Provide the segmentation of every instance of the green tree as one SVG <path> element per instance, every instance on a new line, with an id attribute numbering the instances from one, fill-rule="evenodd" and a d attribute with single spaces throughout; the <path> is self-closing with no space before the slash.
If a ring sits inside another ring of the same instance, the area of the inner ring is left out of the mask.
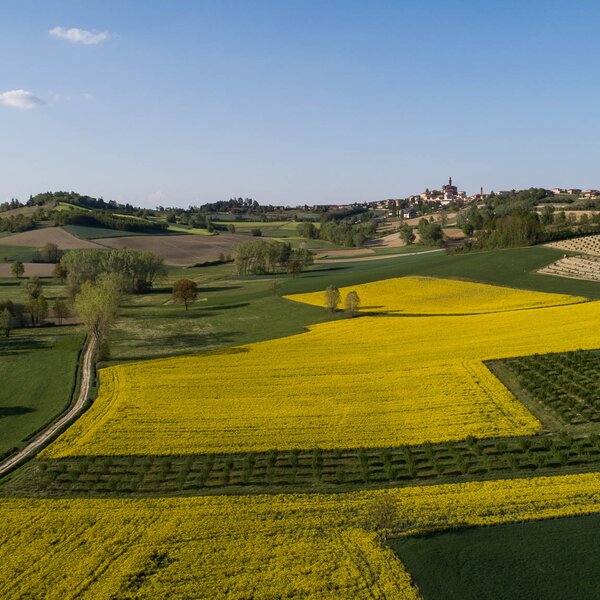
<path id="1" fill-rule="evenodd" d="M 554 220 L 554 206 L 546 205 L 543 209 L 541 215 L 541 223 L 545 226 L 553 224 Z"/>
<path id="2" fill-rule="evenodd" d="M 236 231 L 235 225 L 230 223 L 230 224 L 227 225 L 227 229 L 229 233 L 235 233 Z"/>
<path id="3" fill-rule="evenodd" d="M 325 291 L 325 300 L 327 309 L 331 312 L 335 312 L 340 302 L 341 296 L 338 288 L 330 284 Z"/>
<path id="4" fill-rule="evenodd" d="M 197 283 L 194 281 L 186 278 L 182 278 L 174 282 L 172 290 L 172 300 L 176 302 L 183 302 L 185 306 L 185 310 L 188 311 L 188 303 L 196 300 L 197 296 Z"/>
<path id="5" fill-rule="evenodd" d="M 60 279 L 63 284 L 64 284 L 67 278 L 68 273 L 66 268 L 62 263 L 58 262 L 59 263 L 56 263 L 52 274 L 54 278 Z"/>
<path id="6" fill-rule="evenodd" d="M 443 232 L 442 227 L 439 223 L 431 222 L 424 218 L 419 221 L 418 227 L 421 243 L 427 245 L 441 245 L 443 242 Z"/>
<path id="7" fill-rule="evenodd" d="M 23 288 L 24 287 L 29 299 L 37 299 L 41 295 L 42 291 L 42 286 L 39 277 L 35 276 L 30 278 L 26 281 L 22 283 Z"/>
<path id="8" fill-rule="evenodd" d="M 0 331 L 8 338 L 10 335 L 12 324 L 12 317 L 11 313 L 8 308 L 4 308 L 0 313 Z"/>
<path id="9" fill-rule="evenodd" d="M 299 235 L 302 237 L 309 239 L 313 239 L 317 238 L 319 233 L 317 227 L 313 223 L 308 221 L 305 221 L 298 224 L 296 228 Z"/>
<path id="10" fill-rule="evenodd" d="M 105 341 L 109 330 L 117 316 L 118 307 L 121 297 L 121 279 L 114 274 L 102 274 L 95 282 L 85 281 L 75 299 L 75 309 L 82 321 L 87 331 L 97 343 L 99 348 Z"/>
<path id="11" fill-rule="evenodd" d="M 57 298 L 54 303 L 53 312 L 55 317 L 58 321 L 61 326 L 63 321 L 63 320 L 69 317 L 70 313 L 69 306 L 65 300 L 61 298 Z"/>
<path id="12" fill-rule="evenodd" d="M 404 223 L 400 228 L 399 233 L 400 237 L 406 245 L 411 245 L 415 240 L 415 235 L 412 228 L 408 224 Z"/>
<path id="13" fill-rule="evenodd" d="M 53 263 L 57 263 L 60 259 L 62 254 L 57 244 L 49 242 L 44 245 L 42 249 L 42 256 L 45 262 Z"/>
<path id="14" fill-rule="evenodd" d="M 24 265 L 21 261 L 16 261 L 12 264 L 11 269 L 12 273 L 15 277 L 19 278 L 23 275 L 25 270 Z"/>
<path id="15" fill-rule="evenodd" d="M 30 296 L 25 308 L 30 315 L 32 325 L 38 324 L 48 316 L 48 303 L 44 295 L 40 293 L 39 295 L 34 296 Z"/>
<path id="16" fill-rule="evenodd" d="M 354 317 L 357 311 L 360 304 L 360 299 L 356 291 L 352 290 L 346 295 L 345 302 L 345 310 L 350 316 Z"/>

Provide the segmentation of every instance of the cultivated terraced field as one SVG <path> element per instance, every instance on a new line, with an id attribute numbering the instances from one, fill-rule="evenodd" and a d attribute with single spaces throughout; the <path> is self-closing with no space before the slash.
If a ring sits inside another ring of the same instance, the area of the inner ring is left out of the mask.
<path id="1" fill-rule="evenodd" d="M 591 256 L 568 256 L 557 261 L 539 270 L 538 273 L 591 281 L 600 281 L 600 257 Z"/>
<path id="2" fill-rule="evenodd" d="M 38 457 L 5 480 L 0 488 L 0 597 L 87 598 L 422 598 L 409 572 L 385 540 L 445 530 L 600 512 L 600 442 L 597 399 L 600 302 L 578 297 L 426 277 L 403 277 L 341 288 L 342 296 L 355 289 L 363 300 L 360 316 L 313 325 L 306 333 L 202 354 L 118 365 L 100 370 L 100 390 L 90 409 Z M 323 305 L 324 292 L 296 294 L 278 302 L 312 310 Z"/>
<path id="3" fill-rule="evenodd" d="M 7 499 L 0 504 L 0 595 L 4 598 L 42 597 L 47 599 L 84 598 L 380 598 L 412 600 L 419 598 L 400 560 L 367 527 L 369 506 L 384 495 L 397 503 L 403 535 L 454 524 L 481 525 L 582 514 L 600 510 L 600 477 L 597 473 L 575 476 L 483 482 L 328 495 L 312 494 L 294 495 L 163 499 L 59 500 Z"/>
<path id="4" fill-rule="evenodd" d="M 600 332 L 590 332 L 587 322 L 598 310 L 597 303 L 581 303 L 579 298 L 517 291 L 478 284 L 439 280 L 425 281 L 423 299 L 417 295 L 421 279 L 407 278 L 385 282 L 411 313 L 426 309 L 427 284 L 438 290 L 441 310 L 450 313 L 453 295 L 456 313 L 472 311 L 479 294 L 484 308 L 521 305 L 525 309 L 511 312 L 430 318 L 388 316 L 339 321 L 316 326 L 304 334 L 211 354 L 117 366 L 101 372 L 101 391 L 93 406 L 64 436 L 46 450 L 45 456 L 156 454 L 256 451 L 280 449 L 369 447 L 443 441 L 475 436 L 525 435 L 539 430 L 539 424 L 485 367 L 482 360 L 543 352 L 600 347 Z M 522 336 L 529 327 L 536 329 L 536 336 Z M 549 307 L 531 311 L 531 305 Z M 464 286 L 464 295 L 456 291 Z"/>
<path id="5" fill-rule="evenodd" d="M 600 256 L 600 234 L 597 234 L 563 241 L 555 242 L 548 244 L 549 247 L 555 248 L 572 252 L 576 252 L 588 255 Z"/>
<path id="6" fill-rule="evenodd" d="M 547 246 L 558 249 L 580 253 L 580 256 L 566 256 L 537 271 L 542 274 L 552 275 L 574 279 L 578 279 L 592 281 L 600 281 L 600 234 L 552 243 Z"/>

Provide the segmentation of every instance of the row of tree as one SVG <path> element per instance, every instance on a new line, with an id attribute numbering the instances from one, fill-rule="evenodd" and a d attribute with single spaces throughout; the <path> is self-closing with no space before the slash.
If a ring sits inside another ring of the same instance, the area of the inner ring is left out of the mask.
<path id="1" fill-rule="evenodd" d="M 347 221 L 343 221 L 327 220 L 318 228 L 311 222 L 303 222 L 298 224 L 297 229 L 298 234 L 307 239 L 319 239 L 331 242 L 338 245 L 354 247 L 361 247 L 375 232 L 377 228 L 376 222 L 372 221 L 355 223 Z"/>
<path id="2" fill-rule="evenodd" d="M 103 274 L 116 274 L 120 280 L 120 287 L 123 293 L 142 293 L 149 290 L 158 276 L 164 273 L 163 260 L 153 252 L 136 250 L 126 248 L 108 251 L 92 249 L 71 250 L 62 257 L 59 264 L 68 286 L 70 296 L 74 298 L 86 281 L 95 282 Z"/>
<path id="3" fill-rule="evenodd" d="M 327 309 L 331 312 L 337 311 L 341 300 L 341 294 L 338 288 L 332 285 L 331 285 L 326 288 L 325 295 L 325 302 Z M 344 302 L 344 309 L 351 317 L 355 316 L 360 305 L 360 299 L 358 293 L 352 290 L 347 293 Z"/>
<path id="4" fill-rule="evenodd" d="M 292 248 L 290 244 L 273 240 L 258 239 L 240 244 L 234 248 L 234 260 L 238 274 L 243 275 L 251 274 L 260 275 L 283 272 L 292 273 L 298 273 L 313 263 L 313 255 L 309 250 L 302 248 Z"/>

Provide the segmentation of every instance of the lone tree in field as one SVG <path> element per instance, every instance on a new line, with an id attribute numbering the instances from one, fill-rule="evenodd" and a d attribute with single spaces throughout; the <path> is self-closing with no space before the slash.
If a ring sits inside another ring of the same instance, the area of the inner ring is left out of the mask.
<path id="1" fill-rule="evenodd" d="M 177 280 L 173 285 L 172 294 L 172 300 L 176 302 L 183 302 L 185 306 L 185 310 L 188 311 L 188 303 L 197 300 L 197 284 L 195 281 L 185 278 Z"/>
<path id="2" fill-rule="evenodd" d="M 390 494 L 385 494 L 375 498 L 368 507 L 367 512 L 367 524 L 368 528 L 377 531 L 385 540 L 388 534 L 398 525 L 400 518 L 397 502 Z"/>
<path id="3" fill-rule="evenodd" d="M 326 308 L 331 312 L 335 312 L 340 302 L 341 296 L 338 288 L 332 285 L 327 287 L 325 294 Z"/>
<path id="4" fill-rule="evenodd" d="M 360 299 L 356 291 L 352 290 L 346 295 L 345 302 L 345 309 L 348 314 L 352 317 L 354 317 L 357 311 L 360 304 Z"/>
<path id="5" fill-rule="evenodd" d="M 122 279 L 114 274 L 102 274 L 95 283 L 85 281 L 75 299 L 75 309 L 89 333 L 98 345 L 99 348 L 105 342 L 108 332 L 116 317 L 121 294 Z"/>
<path id="6" fill-rule="evenodd" d="M 25 269 L 23 263 L 20 261 L 15 261 L 11 267 L 12 274 L 16 277 L 19 278 L 24 274 Z"/>
<path id="7" fill-rule="evenodd" d="M 61 326 L 64 318 L 68 318 L 70 313 L 68 303 L 64 300 L 58 297 L 55 301 L 53 308 L 53 312 L 55 317 L 58 321 Z"/>
<path id="8" fill-rule="evenodd" d="M 0 332 L 4 334 L 8 338 L 10 334 L 11 329 L 12 317 L 11 313 L 8 308 L 3 309 L 5 310 L 0 311 Z"/>

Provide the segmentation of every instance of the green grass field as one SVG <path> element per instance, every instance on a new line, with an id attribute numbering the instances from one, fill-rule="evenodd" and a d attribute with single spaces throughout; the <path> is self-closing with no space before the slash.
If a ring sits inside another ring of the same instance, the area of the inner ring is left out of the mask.
<path id="1" fill-rule="evenodd" d="M 10 300 L 14 303 L 24 303 L 27 299 L 27 293 L 23 285 L 27 280 L 25 277 L 19 280 L 11 278 L 9 279 L 0 279 L 0 301 L 5 301 Z M 52 278 L 44 278 L 40 280 L 42 287 L 42 291 L 47 300 L 51 301 L 58 297 L 66 298 L 67 294 L 65 286 L 61 284 L 60 280 Z"/>
<path id="2" fill-rule="evenodd" d="M 12 262 L 16 261 L 27 262 L 31 261 L 33 255 L 37 249 L 33 247 L 13 246 L 6 246 L 0 245 L 0 261 Z"/>
<path id="3" fill-rule="evenodd" d="M 391 546 L 406 566 L 426 600 L 590 600 L 600 598 L 600 580 L 598 562 L 600 558 L 600 513 L 589 516 L 470 529 L 433 535 L 425 537 L 407 538 L 392 541 Z"/>
<path id="4" fill-rule="evenodd" d="M 167 228 L 169 232 L 173 232 L 187 234 L 207 236 L 213 236 L 214 234 L 209 232 L 205 229 L 189 227 L 185 227 L 180 225 L 171 225 Z"/>
<path id="5" fill-rule="evenodd" d="M 22 447 L 24 439 L 53 419 L 67 407 L 75 379 L 78 354 L 83 342 L 83 335 L 76 327 L 46 328 L 25 329 L 14 331 L 10 338 L 0 337 L 0 431 L 0 456 L 12 448 Z"/>

